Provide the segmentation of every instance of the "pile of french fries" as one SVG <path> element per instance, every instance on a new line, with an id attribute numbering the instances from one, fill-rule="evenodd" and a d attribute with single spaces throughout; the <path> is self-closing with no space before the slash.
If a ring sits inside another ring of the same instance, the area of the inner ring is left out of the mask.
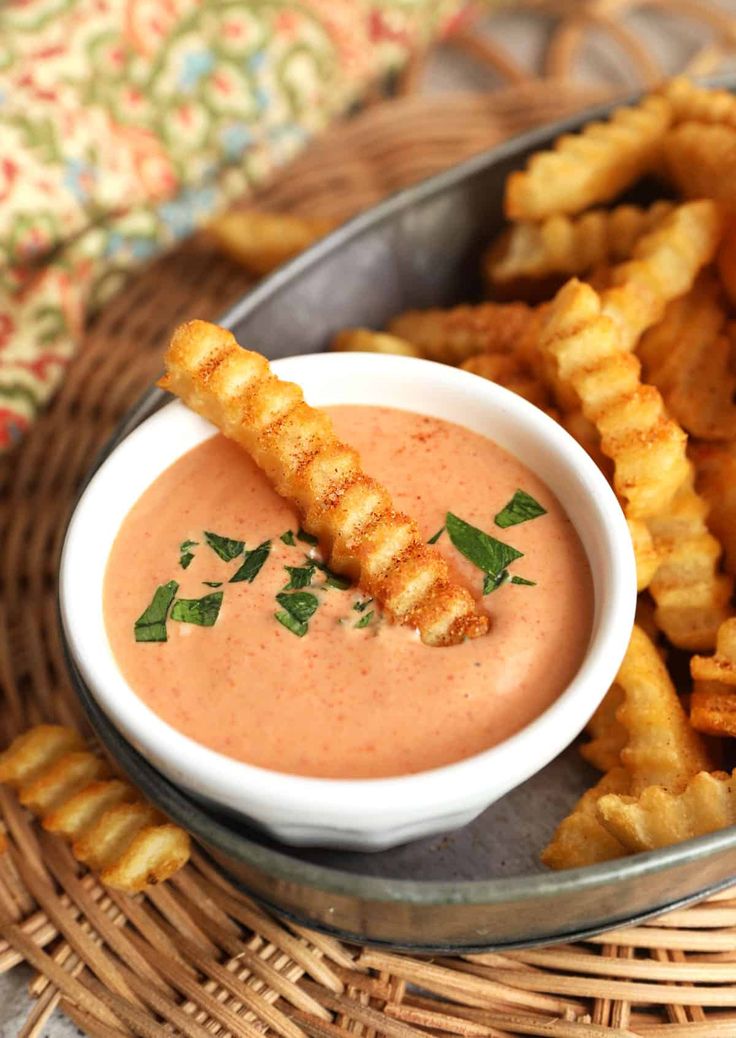
<path id="1" fill-rule="evenodd" d="M 636 624 L 618 679 L 587 727 L 590 738 L 580 752 L 603 776 L 559 826 L 542 859 L 552 868 L 580 866 L 670 844 L 736 823 L 736 777 L 717 769 L 728 763 L 729 743 L 702 736 L 736 737 L 736 621 L 733 599 L 736 553 L 736 95 L 704 89 L 680 77 L 638 103 L 560 139 L 507 178 L 504 203 L 509 225 L 484 255 L 484 275 L 491 302 L 404 313 L 379 334 L 360 328 L 341 332 L 332 347 L 412 354 L 455 365 L 507 387 L 550 413 L 588 450 L 612 483 L 628 521 L 636 557 L 640 598 Z M 616 204 L 616 199 L 643 178 L 664 196 L 648 205 Z M 667 663 L 678 649 L 688 654 L 693 686 L 675 688 Z"/>
<path id="2" fill-rule="evenodd" d="M 189 836 L 184 830 L 168 822 L 127 783 L 112 776 L 105 760 L 86 749 L 79 734 L 71 728 L 55 725 L 39 725 L 19 735 L 0 756 L 0 781 L 16 791 L 20 803 L 38 817 L 44 829 L 68 840 L 75 858 L 100 874 L 101 881 L 111 887 L 132 893 L 168 878 L 188 861 L 190 850 Z"/>

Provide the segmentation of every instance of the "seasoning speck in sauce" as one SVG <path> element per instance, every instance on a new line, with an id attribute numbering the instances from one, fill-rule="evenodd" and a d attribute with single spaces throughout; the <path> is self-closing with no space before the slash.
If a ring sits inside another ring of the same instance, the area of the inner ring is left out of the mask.
<path id="1" fill-rule="evenodd" d="M 309 543 L 281 534 L 299 529 L 299 519 L 243 450 L 217 434 L 179 459 L 147 489 L 124 520 L 109 558 L 104 590 L 105 621 L 113 653 L 130 687 L 166 722 L 203 745 L 237 759 L 277 771 L 318 777 L 361 778 L 407 774 L 455 762 L 501 742 L 542 713 L 569 683 L 583 660 L 591 630 L 594 597 L 589 564 L 575 529 L 550 490 L 517 459 L 483 436 L 442 420 L 388 408 L 345 406 L 328 408 L 339 436 L 359 450 L 366 471 L 386 485 L 397 507 L 414 516 L 429 540 L 443 525 L 448 511 L 524 553 L 509 567 L 511 575 L 534 581 L 533 587 L 507 581 L 483 600 L 493 619 L 489 635 L 446 648 L 424 646 L 410 629 L 389 623 L 375 609 L 370 619 L 360 588 L 323 587 L 327 575 L 316 566 L 309 586 L 284 592 L 291 576 L 285 567 L 304 567 L 316 551 Z M 221 584 L 223 597 L 216 623 L 207 627 L 168 620 L 166 642 L 135 642 L 133 628 L 156 588 L 176 578 L 180 599 L 201 599 L 210 587 Z M 254 580 L 229 583 L 244 557 L 227 562 L 207 546 L 203 530 L 244 540 L 247 552 L 271 540 L 271 550 Z M 285 595 L 314 594 L 319 601 L 301 635 L 274 618 Z M 500 531 L 492 519 L 520 488 L 545 510 L 536 518 Z M 446 532 L 435 542 L 458 578 L 480 599 L 485 575 L 454 548 Z M 198 542 L 185 569 L 179 566 L 180 544 Z"/>

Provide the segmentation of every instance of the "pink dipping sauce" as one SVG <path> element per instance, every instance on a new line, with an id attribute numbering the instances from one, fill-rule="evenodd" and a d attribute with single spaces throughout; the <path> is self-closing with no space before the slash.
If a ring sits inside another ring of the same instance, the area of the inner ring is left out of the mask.
<path id="1" fill-rule="evenodd" d="M 505 585 L 482 600 L 493 620 L 489 635 L 449 648 L 426 647 L 414 632 L 375 616 L 364 629 L 354 627 L 372 606 L 359 613 L 352 606 L 366 597 L 358 590 L 319 590 L 323 577 L 317 570 L 310 591 L 321 600 L 304 637 L 298 637 L 275 621 L 276 595 L 289 579 L 284 566 L 301 566 L 311 546 L 297 540 L 293 547 L 281 542 L 280 534 L 300 527 L 295 510 L 274 492 L 259 469 L 243 451 L 218 434 L 185 454 L 150 486 L 123 521 L 108 562 L 104 591 L 105 620 L 112 649 L 127 682 L 158 716 L 197 742 L 238 760 L 277 771 L 318 777 L 359 778 L 402 775 L 458 761 L 501 742 L 542 713 L 571 681 L 584 657 L 592 625 L 593 593 L 589 563 L 574 527 L 549 489 L 519 461 L 487 438 L 448 422 L 388 408 L 345 406 L 329 408 L 338 434 L 361 452 L 365 471 L 386 484 L 397 507 L 413 516 L 429 539 L 443 524 L 447 510 L 525 553 L 509 569 L 537 586 Z M 151 600 L 155 587 L 171 580 L 179 582 L 178 597 L 196 599 L 212 591 L 203 581 L 223 581 L 224 600 L 215 626 L 205 627 L 168 620 L 166 643 L 137 643 L 133 624 Z M 203 530 L 244 541 L 248 550 L 271 538 L 272 553 L 253 583 L 227 583 L 242 561 L 223 562 L 204 541 Z M 494 526 L 493 518 L 520 488 L 546 508 L 548 514 L 504 530 Z M 453 547 L 445 531 L 436 543 L 458 578 L 480 599 L 484 575 Z M 187 570 L 179 566 L 179 544 L 187 539 L 198 542 Z"/>

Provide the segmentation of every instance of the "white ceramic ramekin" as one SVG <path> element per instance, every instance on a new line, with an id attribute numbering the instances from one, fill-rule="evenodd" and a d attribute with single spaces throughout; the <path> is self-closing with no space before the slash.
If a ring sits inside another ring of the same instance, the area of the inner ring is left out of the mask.
<path id="1" fill-rule="evenodd" d="M 107 458 L 86 488 L 69 523 L 61 562 L 60 599 L 62 620 L 71 654 L 93 696 L 123 735 L 163 774 L 196 796 L 243 815 L 286 843 L 377 850 L 461 826 L 552 760 L 581 730 L 614 678 L 628 642 L 635 609 L 636 582 L 633 552 L 624 516 L 606 480 L 580 446 L 548 416 L 511 392 L 460 370 L 422 360 L 369 354 L 319 354 L 279 360 L 272 367 L 281 377 L 298 382 L 312 405 L 380 404 L 444 418 L 487 436 L 522 460 L 551 487 L 577 528 L 591 565 L 595 594 L 593 627 L 587 654 L 572 683 L 540 717 L 502 744 L 455 764 L 403 777 L 369 780 L 313 779 L 270 771 L 241 763 L 202 746 L 169 726 L 143 703 L 125 681 L 110 650 L 103 619 L 102 594 L 106 562 L 121 521 L 142 492 L 174 460 L 213 433 L 213 427 L 174 401 L 140 425 Z"/>

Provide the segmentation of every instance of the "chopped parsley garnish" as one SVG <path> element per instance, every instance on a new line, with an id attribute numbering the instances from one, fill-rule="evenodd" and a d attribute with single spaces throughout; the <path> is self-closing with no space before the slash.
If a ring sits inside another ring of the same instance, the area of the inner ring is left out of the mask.
<path id="1" fill-rule="evenodd" d="M 179 560 L 181 568 L 186 569 L 194 558 L 194 554 L 189 550 L 200 543 L 192 540 L 185 540 L 180 545 L 180 558 Z"/>
<path id="2" fill-rule="evenodd" d="M 316 568 L 314 564 L 310 562 L 309 564 L 301 567 L 289 566 L 285 566 L 290 578 L 283 590 L 287 591 L 300 589 L 309 586 L 311 582 Z"/>
<path id="3" fill-rule="evenodd" d="M 243 581 L 252 582 L 258 575 L 269 555 L 271 548 L 271 541 L 269 540 L 264 542 L 256 548 L 245 552 L 245 557 L 244 561 L 233 577 L 230 578 L 230 583 Z"/>
<path id="4" fill-rule="evenodd" d="M 373 602 L 372 598 L 356 601 L 353 605 L 353 609 L 359 612 L 362 612 Z"/>
<path id="5" fill-rule="evenodd" d="M 537 582 L 516 575 L 511 578 L 511 583 L 516 585 L 531 586 L 536 586 Z"/>
<path id="6" fill-rule="evenodd" d="M 303 542 L 313 546 L 317 546 L 319 542 L 317 537 L 314 536 L 301 528 L 297 531 L 297 539 Z"/>
<path id="7" fill-rule="evenodd" d="M 504 529 L 536 518 L 547 513 L 546 510 L 532 497 L 524 491 L 519 489 L 501 511 L 496 514 L 494 521 L 497 526 Z"/>
<path id="8" fill-rule="evenodd" d="M 313 562 L 316 567 L 325 575 L 325 579 L 322 585 L 325 588 L 334 588 L 340 590 L 346 590 L 351 587 L 352 583 L 350 579 L 338 574 L 332 570 L 324 563 L 314 558 Z"/>
<path id="9" fill-rule="evenodd" d="M 433 545 L 438 541 L 441 536 L 445 531 L 446 527 L 443 525 L 427 542 L 428 544 Z"/>
<path id="10" fill-rule="evenodd" d="M 446 518 L 447 532 L 454 547 L 471 562 L 489 576 L 495 579 L 500 577 L 511 562 L 523 556 L 522 552 L 500 541 L 481 530 L 469 524 L 449 511 Z"/>
<path id="11" fill-rule="evenodd" d="M 206 586 L 213 588 L 218 588 L 222 586 L 222 581 L 203 581 L 202 583 Z"/>
<path id="12" fill-rule="evenodd" d="M 287 545 L 292 547 L 296 546 L 295 536 L 292 530 L 288 530 L 280 536 L 280 540 Z"/>
<path id="13" fill-rule="evenodd" d="M 310 592 L 298 591 L 291 593 L 281 592 L 276 595 L 276 599 L 281 606 L 293 617 L 300 622 L 306 623 L 312 616 L 318 607 L 319 602 L 316 596 Z"/>
<path id="14" fill-rule="evenodd" d="M 502 586 L 510 580 L 510 574 L 506 568 L 500 574 L 496 575 L 486 574 L 483 584 L 483 595 L 490 594 Z"/>
<path id="15" fill-rule="evenodd" d="M 308 633 L 308 624 L 304 622 L 299 621 L 288 612 L 284 610 L 278 611 L 274 614 L 275 619 L 287 629 L 297 636 L 302 637 Z"/>
<path id="16" fill-rule="evenodd" d="M 136 642 L 167 642 L 166 620 L 172 602 L 179 586 L 176 581 L 170 581 L 156 589 L 151 602 L 134 624 L 134 633 Z"/>
<path id="17" fill-rule="evenodd" d="M 367 627 L 371 622 L 374 616 L 374 611 L 372 610 L 363 615 L 356 623 L 354 627 L 358 629 Z"/>
<path id="18" fill-rule="evenodd" d="M 245 545 L 244 541 L 224 537 L 206 530 L 204 535 L 207 543 L 223 561 L 229 562 L 236 558 L 243 552 Z"/>
<path id="19" fill-rule="evenodd" d="M 218 617 L 223 598 L 223 591 L 210 593 L 198 599 L 179 599 L 175 601 L 171 613 L 171 620 L 207 627 L 214 625 Z"/>
<path id="20" fill-rule="evenodd" d="M 282 592 L 276 595 L 276 599 L 284 609 L 273 614 L 277 621 L 298 637 L 302 637 L 308 632 L 308 622 L 318 607 L 319 603 L 315 595 L 308 592 L 298 591 L 290 593 Z"/>

